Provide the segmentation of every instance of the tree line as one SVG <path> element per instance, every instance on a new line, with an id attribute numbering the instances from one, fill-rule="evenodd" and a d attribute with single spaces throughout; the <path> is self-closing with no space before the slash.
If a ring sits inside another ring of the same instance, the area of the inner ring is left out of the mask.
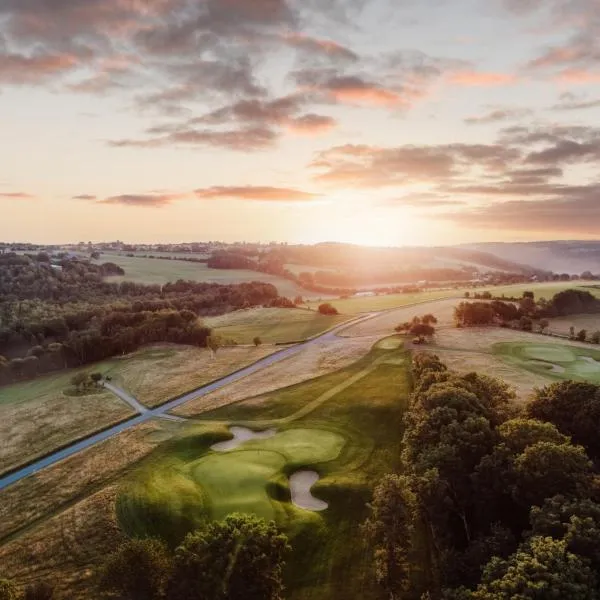
<path id="1" fill-rule="evenodd" d="M 435 355 L 424 353 L 413 357 L 414 390 L 405 420 L 401 474 L 388 475 L 377 485 L 363 532 L 373 546 L 373 573 L 384 594 L 392 600 L 499 600 L 561 598 L 577 600 L 596 600 L 600 594 L 600 478 L 597 470 L 600 454 L 597 432 L 600 425 L 600 386 L 571 382 L 556 383 L 535 392 L 531 400 L 523 409 L 516 408 L 514 391 L 502 381 L 476 373 L 461 375 L 449 370 Z"/>
<path id="2" fill-rule="evenodd" d="M 0 255 L 0 386 L 62 368 L 79 366 L 132 351 L 147 343 L 167 342 L 205 346 L 212 331 L 201 323 L 199 317 L 255 306 L 293 306 L 293 302 L 279 296 L 274 285 L 259 282 L 225 285 L 185 281 L 181 280 L 161 286 L 124 282 L 117 284 L 104 282 L 102 269 L 87 262 L 72 260 L 62 260 L 62 269 L 56 269 L 46 261 L 46 256 Z"/>

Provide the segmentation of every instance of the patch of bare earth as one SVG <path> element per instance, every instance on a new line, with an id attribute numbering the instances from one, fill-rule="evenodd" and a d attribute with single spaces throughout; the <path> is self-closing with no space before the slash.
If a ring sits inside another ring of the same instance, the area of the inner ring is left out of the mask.
<path id="1" fill-rule="evenodd" d="M 172 412 L 181 416 L 195 416 L 247 398 L 264 394 L 341 369 L 356 361 L 366 354 L 379 338 L 371 336 L 358 338 L 334 338 L 314 343 L 294 355 L 231 384 L 222 389 L 187 403 Z"/>
<path id="2" fill-rule="evenodd" d="M 386 312 L 381 315 L 357 324 L 343 330 L 340 334 L 346 337 L 375 336 L 393 335 L 395 327 L 404 322 L 409 321 L 416 316 L 422 316 L 429 313 L 433 314 L 438 320 L 438 327 L 443 327 L 453 325 L 454 321 L 453 317 L 454 313 L 454 309 L 462 300 L 453 298 L 451 299 L 437 300 L 400 308 Z"/>

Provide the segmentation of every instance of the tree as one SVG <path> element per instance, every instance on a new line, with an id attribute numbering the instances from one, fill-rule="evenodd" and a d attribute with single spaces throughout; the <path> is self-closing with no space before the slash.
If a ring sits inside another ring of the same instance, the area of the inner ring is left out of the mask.
<path id="1" fill-rule="evenodd" d="M 545 331 L 549 328 L 550 324 L 550 322 L 546 319 L 541 319 L 543 320 L 540 320 L 538 326 L 539 324 L 540 331 L 541 333 L 545 333 Z"/>
<path id="2" fill-rule="evenodd" d="M 260 337 L 256 336 L 255 338 L 254 336 L 253 342 L 255 346 L 256 347 L 260 347 L 258 346 L 262 345 L 262 341 Z"/>
<path id="3" fill-rule="evenodd" d="M 534 537 L 507 560 L 493 558 L 485 568 L 482 582 L 471 596 L 473 600 L 544 600 L 549 598 L 576 600 L 597 600 L 596 586 L 597 582 L 595 574 L 586 560 L 568 551 L 566 542 L 548 537 Z"/>
<path id="4" fill-rule="evenodd" d="M 98 372 L 95 372 L 90 374 L 90 378 L 92 382 L 93 382 L 97 385 L 99 384 L 103 377 L 102 373 Z"/>
<path id="5" fill-rule="evenodd" d="M 165 544 L 160 539 L 131 539 L 121 545 L 117 551 L 109 557 L 101 572 L 100 579 L 100 588 L 114 597 L 129 600 L 158 600 L 164 597 L 164 593 L 172 570 L 172 560 Z"/>
<path id="6" fill-rule="evenodd" d="M 426 325 L 436 325 L 438 322 L 437 318 L 433 315 L 433 314 L 429 313 L 421 317 L 421 323 L 422 323 Z"/>
<path id="7" fill-rule="evenodd" d="M 416 499 L 407 477 L 396 475 L 386 475 L 375 489 L 372 502 L 369 504 L 370 514 L 361 529 L 373 551 L 375 577 L 390 600 L 399 599 L 409 586 L 411 570 L 409 556 L 412 545 L 413 525 L 416 513 Z"/>
<path id="8" fill-rule="evenodd" d="M 280 533 L 274 523 L 270 523 L 251 515 L 232 514 L 223 521 L 210 523 L 205 529 L 189 534 L 175 553 L 174 570 L 168 592 L 168 600 L 198 600 L 203 599 L 236 600 L 280 600 L 283 589 L 283 573 L 284 559 L 290 548 L 286 536 Z"/>
<path id="9" fill-rule="evenodd" d="M 587 331 L 584 329 L 582 329 L 577 333 L 576 338 L 578 341 L 585 342 L 587 337 Z"/>
<path id="10" fill-rule="evenodd" d="M 8 580 L 4 579 L 0 579 L 0 600 L 18 600 L 19 596 L 17 588 L 13 583 Z"/>
<path id="11" fill-rule="evenodd" d="M 600 344 L 600 331 L 596 331 L 591 335 L 590 340 L 590 342 L 594 344 Z"/>
<path id="12" fill-rule="evenodd" d="M 576 338 L 575 337 L 575 328 L 574 326 L 570 326 L 569 331 L 569 337 L 572 339 Z"/>
<path id="13" fill-rule="evenodd" d="M 54 590 L 53 586 L 45 582 L 39 582 L 26 586 L 24 594 L 24 600 L 53 600 L 54 596 Z"/>
<path id="14" fill-rule="evenodd" d="M 340 313 L 339 312 L 332 304 L 328 303 L 324 303 L 320 305 L 319 304 L 318 310 L 320 314 L 331 316 L 337 315 Z"/>
<path id="15" fill-rule="evenodd" d="M 422 323 L 416 323 L 411 326 L 409 332 L 411 335 L 416 336 L 420 338 L 427 337 L 432 337 L 435 333 L 435 328 L 430 325 Z"/>
<path id="16" fill-rule="evenodd" d="M 223 344 L 222 339 L 218 336 L 213 334 L 208 336 L 206 340 L 206 344 L 209 349 L 215 358 L 218 350 Z"/>
<path id="17" fill-rule="evenodd" d="M 543 441 L 527 447 L 521 454 L 516 457 L 514 464 L 514 476 L 513 495 L 518 502 L 526 506 L 543 503 L 544 499 L 560 494 L 573 497 L 586 492 L 589 488 L 591 482 L 592 464 L 582 447 Z"/>
<path id="18" fill-rule="evenodd" d="M 574 443 L 584 446 L 592 459 L 597 460 L 600 456 L 600 439 L 598 435 L 600 428 L 600 386 L 591 383 L 568 381 L 561 381 L 535 391 L 532 401 L 526 406 L 526 413 L 532 418 L 553 423 L 561 433 L 572 437 Z"/>
<path id="19" fill-rule="evenodd" d="M 77 391 L 81 391 L 82 388 L 86 387 L 86 385 L 89 380 L 89 375 L 84 372 L 79 372 L 71 377 L 71 384 L 75 387 Z"/>
<path id="20" fill-rule="evenodd" d="M 566 444 L 570 442 L 569 438 L 561 434 L 553 424 L 532 419 L 519 418 L 504 422 L 499 426 L 498 431 L 501 437 L 502 441 L 513 453 L 518 454 L 524 452 L 526 448 L 539 442 L 550 442 L 557 445 Z"/>

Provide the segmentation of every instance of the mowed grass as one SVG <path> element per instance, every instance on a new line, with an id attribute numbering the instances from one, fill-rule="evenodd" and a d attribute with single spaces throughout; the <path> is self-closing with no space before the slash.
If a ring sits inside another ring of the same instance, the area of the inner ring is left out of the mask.
<path id="1" fill-rule="evenodd" d="M 600 383 L 600 351 L 578 346 L 534 343 L 512 343 L 500 343 L 493 346 L 493 352 L 508 362 L 528 371 L 557 379 L 565 379 Z"/>
<path id="2" fill-rule="evenodd" d="M 396 343 L 375 346 L 366 357 L 340 371 L 207 414 L 215 420 L 189 426 L 186 434 L 165 443 L 125 486 L 116 504 L 119 520 L 126 533 L 162 535 L 175 545 L 186 532 L 202 524 L 206 519 L 222 517 L 232 511 L 244 511 L 275 519 L 290 537 L 293 549 L 286 573 L 287 597 L 293 600 L 356 599 L 377 599 L 378 590 L 372 579 L 367 550 L 357 536 L 357 526 L 368 514 L 367 505 L 373 488 L 383 475 L 399 469 L 402 422 L 410 386 L 408 353 Z M 329 508 L 317 514 L 291 505 L 288 476 L 301 468 L 315 469 L 322 478 L 311 490 L 314 496 L 329 503 Z M 255 439 L 223 455 L 210 451 L 212 443 L 230 438 L 227 427 L 233 423 L 262 429 L 269 423 L 277 428 L 278 434 L 268 439 Z M 327 397 L 328 390 L 336 392 Z"/>
<path id="3" fill-rule="evenodd" d="M 114 255 L 102 255 L 96 263 L 112 262 L 125 269 L 125 275 L 110 277 L 106 279 L 113 282 L 130 281 L 146 284 L 163 284 L 181 279 L 199 282 L 216 283 L 226 285 L 259 281 L 275 285 L 280 295 L 288 297 L 292 299 L 299 295 L 306 297 L 320 297 L 320 294 L 315 294 L 303 289 L 293 282 L 278 276 L 246 270 L 209 269 L 206 264 L 179 260 L 166 260 Z"/>
<path id="4" fill-rule="evenodd" d="M 32 460 L 74 440 L 129 417 L 134 414 L 131 408 L 109 392 L 99 388 L 95 388 L 85 395 L 71 395 L 72 387 L 69 381 L 76 372 L 89 369 L 71 370 L 0 388 L 0 472 L 4 472 Z"/>
<path id="5" fill-rule="evenodd" d="M 319 334 L 347 320 L 347 316 L 340 315 L 336 316 L 323 315 L 316 311 L 304 309 L 264 308 L 256 308 L 237 311 L 220 316 L 203 319 L 205 324 L 214 329 L 215 333 L 226 339 L 230 339 L 242 344 L 252 344 L 255 337 L 259 337 L 263 343 L 283 343 L 304 340 Z"/>

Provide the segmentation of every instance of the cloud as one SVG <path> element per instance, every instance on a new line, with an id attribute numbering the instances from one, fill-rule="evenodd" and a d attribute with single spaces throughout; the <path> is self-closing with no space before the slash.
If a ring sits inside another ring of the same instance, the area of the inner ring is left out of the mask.
<path id="1" fill-rule="evenodd" d="M 0 198 L 20 200 L 30 200 L 36 197 L 28 193 L 22 192 L 0 192 Z"/>
<path id="2" fill-rule="evenodd" d="M 310 54 L 334 60 L 338 60 L 351 62 L 355 62 L 359 60 L 359 56 L 350 49 L 334 41 L 314 38 L 302 33 L 288 33 L 283 36 L 284 42 L 290 46 Z"/>
<path id="3" fill-rule="evenodd" d="M 70 54 L 57 54 L 37 53 L 28 55 L 15 53 L 3 53 L 0 45 L 0 83 L 16 85 L 35 85 L 65 74 L 73 70 L 78 65 L 78 59 Z"/>
<path id="4" fill-rule="evenodd" d="M 85 194 L 80 194 L 82 195 L 73 196 L 72 199 L 74 200 L 78 200 L 93 201 L 97 200 L 97 196 L 93 195 Z"/>
<path id="5" fill-rule="evenodd" d="M 470 173 L 474 167 L 493 174 L 501 171 L 520 156 L 519 150 L 500 145 L 464 144 L 450 144 L 435 146 L 405 146 L 385 148 L 365 145 L 354 145 L 338 146 L 317 154 L 310 166 L 323 172 L 314 177 L 317 181 L 339 185 L 358 187 L 373 187 L 398 186 L 410 183 L 425 183 L 444 182 L 456 177 Z"/>
<path id="6" fill-rule="evenodd" d="M 98 204 L 113 205 L 118 205 L 136 207 L 160 208 L 169 205 L 174 201 L 185 197 L 185 194 L 125 194 L 107 198 L 98 202 Z"/>
<path id="7" fill-rule="evenodd" d="M 233 151 L 246 152 L 260 151 L 273 147 L 279 135 L 271 129 L 266 127 L 257 126 L 238 129 L 216 131 L 204 129 L 180 128 L 165 135 L 143 139 L 127 139 L 113 140 L 108 142 L 110 146 L 118 148 L 128 147 L 139 148 L 153 148 L 173 146 L 202 146 L 215 147 Z"/>
<path id="8" fill-rule="evenodd" d="M 337 126 L 337 121 L 332 117 L 314 114 L 307 114 L 296 118 L 291 119 L 286 123 L 289 130 L 301 135 L 316 135 L 325 133 Z"/>
<path id="9" fill-rule="evenodd" d="M 239 187 L 219 186 L 198 189 L 194 192 L 198 198 L 205 199 L 226 199 L 267 202 L 308 202 L 313 201 L 319 198 L 319 194 L 305 192 L 293 189 L 264 186 L 243 186 Z"/>
<path id="10" fill-rule="evenodd" d="M 513 119 L 519 119 L 529 117 L 533 115 L 533 110 L 525 108 L 507 108 L 503 109 L 497 109 L 477 117 L 470 117 L 465 119 L 464 122 L 469 125 L 482 124 L 487 124 L 510 120 Z"/>
<path id="11" fill-rule="evenodd" d="M 453 221 L 462 227 L 491 229 L 497 231 L 501 229 L 561 234 L 600 235 L 600 204 L 597 200 L 600 190 L 600 184 L 585 187 L 560 190 L 562 197 L 545 200 L 513 200 L 470 209 L 464 209 L 459 212 L 436 215 L 436 217 Z"/>
<path id="12" fill-rule="evenodd" d="M 457 85 L 469 87 L 490 87 L 512 85 L 517 82 L 517 76 L 513 74 L 488 72 L 466 71 L 459 71 L 449 75 L 448 79 L 450 83 Z"/>
<path id="13" fill-rule="evenodd" d="M 583 110 L 593 108 L 600 108 L 600 99 L 593 100 L 579 99 L 574 94 L 566 93 L 561 96 L 561 101 L 557 104 L 551 107 L 551 110 L 560 111 L 566 111 Z"/>

